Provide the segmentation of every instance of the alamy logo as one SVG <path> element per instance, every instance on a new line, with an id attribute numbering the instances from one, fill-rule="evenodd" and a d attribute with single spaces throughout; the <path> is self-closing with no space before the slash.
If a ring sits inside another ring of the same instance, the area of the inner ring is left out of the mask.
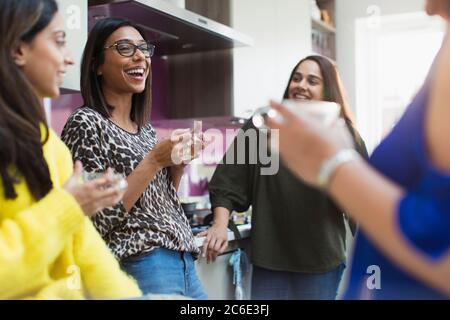
<path id="1" fill-rule="evenodd" d="M 381 26 L 381 18 L 382 12 L 380 7 L 376 5 L 372 5 L 368 7 L 366 11 L 369 17 L 367 20 L 367 25 L 369 29 L 379 29 Z"/>
<path id="2" fill-rule="evenodd" d="M 71 5 L 66 8 L 67 17 L 66 22 L 68 30 L 80 30 L 81 28 L 81 14 L 82 12 L 80 7 L 76 5 Z"/>
<path id="3" fill-rule="evenodd" d="M 375 265 L 370 265 L 367 269 L 366 273 L 369 275 L 366 281 L 367 288 L 370 290 L 381 290 L 381 270 L 379 266 Z"/>
<path id="4" fill-rule="evenodd" d="M 197 142 L 199 138 L 188 136 L 183 136 L 182 140 L 178 142 L 172 151 L 171 157 L 174 164 L 178 165 L 184 162 L 189 162 L 192 158 L 198 157 L 198 161 L 205 165 L 217 164 L 216 159 L 223 153 L 224 147 L 224 142 L 231 147 L 227 151 L 225 157 L 219 163 L 229 165 L 251 165 L 260 164 L 260 174 L 264 176 L 269 176 L 277 174 L 279 170 L 280 160 L 278 151 L 279 145 L 279 130 L 254 129 L 252 128 L 245 130 L 226 129 L 224 133 L 217 129 L 211 128 L 202 133 L 204 138 L 209 141 L 202 151 L 202 144 Z M 177 140 L 177 135 L 174 130 L 170 138 L 174 141 Z M 211 155 L 204 158 L 204 154 Z"/>
<path id="5" fill-rule="evenodd" d="M 70 290 L 81 290 L 82 285 L 81 284 L 81 273 L 80 268 L 76 265 L 71 265 L 67 268 L 66 272 L 69 276 L 67 280 L 66 279 L 67 288 Z"/>

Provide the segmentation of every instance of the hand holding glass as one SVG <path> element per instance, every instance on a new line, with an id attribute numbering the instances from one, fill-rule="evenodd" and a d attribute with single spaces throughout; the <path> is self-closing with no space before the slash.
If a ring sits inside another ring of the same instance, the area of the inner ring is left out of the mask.
<path id="1" fill-rule="evenodd" d="M 174 164 L 180 164 L 180 162 L 186 164 L 195 159 L 198 158 L 203 148 L 202 122 L 195 120 L 191 129 L 177 131 L 174 131 L 175 137 L 172 139 L 179 139 L 174 154 Z"/>
<path id="2" fill-rule="evenodd" d="M 285 107 L 297 116 L 306 120 L 315 122 L 327 127 L 339 119 L 340 108 L 339 104 L 333 102 L 321 101 L 302 101 L 285 99 L 282 103 Z M 266 120 L 268 117 L 278 122 L 284 121 L 277 111 L 269 107 L 264 107 L 257 110 L 253 116 L 252 121 L 255 126 L 260 129 L 267 129 Z"/>
<path id="3" fill-rule="evenodd" d="M 107 173 L 93 172 L 89 172 L 83 171 L 82 176 L 83 182 L 86 182 L 102 178 L 110 174 L 112 183 L 111 184 L 108 188 L 117 188 L 120 190 L 126 190 L 128 186 L 127 182 L 123 176 L 117 173 L 113 173 L 105 172 Z"/>

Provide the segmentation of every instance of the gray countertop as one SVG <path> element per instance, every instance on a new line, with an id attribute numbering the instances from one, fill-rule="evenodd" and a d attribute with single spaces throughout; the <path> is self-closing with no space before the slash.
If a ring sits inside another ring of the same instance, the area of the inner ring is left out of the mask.
<path id="1" fill-rule="evenodd" d="M 244 225 L 238 225 L 237 227 L 240 232 L 242 238 L 244 239 L 250 237 L 251 225 L 252 224 L 246 224 Z M 196 237 L 195 240 L 197 246 L 200 247 L 202 246 L 205 239 L 205 237 Z M 228 239 L 230 242 L 235 240 L 236 239 L 234 234 L 232 231 L 228 230 Z"/>

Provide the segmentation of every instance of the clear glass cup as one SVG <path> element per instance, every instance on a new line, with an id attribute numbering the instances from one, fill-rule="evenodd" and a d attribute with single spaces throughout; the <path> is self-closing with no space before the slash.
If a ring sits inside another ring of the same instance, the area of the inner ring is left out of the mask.
<path id="1" fill-rule="evenodd" d="M 189 162 L 198 157 L 202 149 L 203 142 L 202 131 L 203 126 L 202 121 L 197 120 L 193 120 L 189 128 L 192 135 L 191 141 L 183 141 L 184 145 L 181 151 L 181 160 L 184 162 Z"/>
<path id="2" fill-rule="evenodd" d="M 121 190 L 126 190 L 128 186 L 126 179 L 121 175 L 117 173 L 112 173 L 112 184 L 108 187 L 117 187 Z M 83 171 L 82 176 L 83 183 L 84 182 L 86 182 L 94 180 L 101 178 L 105 176 L 106 172 L 91 172 Z"/>

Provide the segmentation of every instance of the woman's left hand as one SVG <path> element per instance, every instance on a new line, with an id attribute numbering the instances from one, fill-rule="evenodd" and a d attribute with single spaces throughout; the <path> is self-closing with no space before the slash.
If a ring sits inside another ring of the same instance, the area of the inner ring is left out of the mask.
<path id="1" fill-rule="evenodd" d="M 272 101 L 271 105 L 281 116 L 283 120 L 281 122 L 274 119 L 268 119 L 267 124 L 272 130 L 278 129 L 278 135 L 273 130 L 271 135 L 276 141 L 279 137 L 279 143 L 278 148 L 284 162 L 293 173 L 306 182 L 314 186 L 318 186 L 318 173 L 323 162 L 328 159 L 342 149 L 353 148 L 353 141 L 347 128 L 344 121 L 341 119 L 330 126 L 325 126 L 315 121 L 308 121 L 308 119 L 301 119 L 282 105 Z M 277 150 L 276 144 L 273 149 Z"/>

